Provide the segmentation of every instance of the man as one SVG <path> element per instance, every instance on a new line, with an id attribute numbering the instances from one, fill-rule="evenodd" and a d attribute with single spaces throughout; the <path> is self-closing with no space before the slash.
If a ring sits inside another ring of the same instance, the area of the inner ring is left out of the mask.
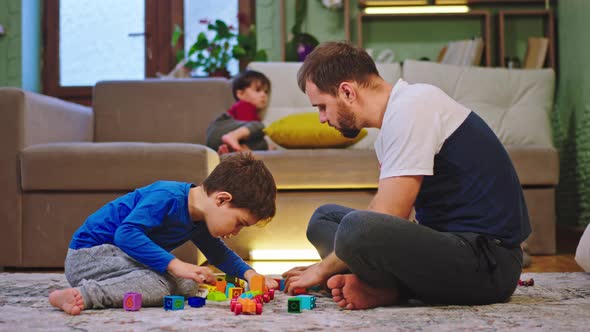
<path id="1" fill-rule="evenodd" d="M 417 298 L 427 303 L 462 304 L 482 304 L 506 301 L 515 290 L 521 272 L 522 254 L 520 244 L 531 233 L 528 215 L 519 181 L 506 151 L 494 133 L 477 114 L 456 102 L 437 87 L 426 84 L 409 84 L 401 79 L 392 87 L 380 77 L 373 61 L 365 51 L 346 43 L 331 42 L 320 45 L 307 57 L 298 73 L 298 84 L 319 111 L 320 122 L 327 122 L 347 137 L 355 137 L 363 127 L 381 128 L 374 147 L 381 167 L 377 193 L 365 212 L 336 205 L 323 205 L 313 214 L 306 235 L 322 257 L 322 261 L 309 267 L 296 268 L 286 272 L 286 291 L 290 293 L 296 288 L 322 284 L 332 289 L 333 300 L 344 309 L 363 309 L 394 304 L 409 298 Z M 417 222 L 408 221 L 414 205 Z"/>

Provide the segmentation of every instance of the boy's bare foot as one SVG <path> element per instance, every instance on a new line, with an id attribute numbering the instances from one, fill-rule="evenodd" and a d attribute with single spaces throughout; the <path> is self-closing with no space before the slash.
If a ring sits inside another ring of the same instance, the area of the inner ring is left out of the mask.
<path id="1" fill-rule="evenodd" d="M 220 145 L 217 151 L 219 155 L 221 155 L 225 154 L 230 153 L 230 152 L 229 148 L 227 144 L 224 144 Z"/>
<path id="2" fill-rule="evenodd" d="M 366 309 L 395 304 L 399 298 L 397 289 L 393 288 L 374 288 L 362 281 L 354 274 L 346 274 L 344 275 L 336 275 L 327 280 L 327 285 L 332 291 L 333 301 L 343 308 L 352 310 L 359 309 Z"/>
<path id="3" fill-rule="evenodd" d="M 79 315 L 84 308 L 84 302 L 81 294 L 79 290 L 75 288 L 67 288 L 69 289 L 57 290 L 52 292 L 49 296 L 49 303 L 55 307 L 62 309 L 65 312 L 71 315 Z"/>
<path id="4" fill-rule="evenodd" d="M 242 151 L 242 148 L 238 140 L 233 136 L 229 134 L 225 134 L 227 135 L 223 135 L 221 139 L 223 143 L 227 145 L 230 149 L 237 152 Z"/>

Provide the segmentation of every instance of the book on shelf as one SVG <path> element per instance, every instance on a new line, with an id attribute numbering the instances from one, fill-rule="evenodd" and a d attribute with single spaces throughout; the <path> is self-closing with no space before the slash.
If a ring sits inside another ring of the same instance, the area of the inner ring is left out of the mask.
<path id="1" fill-rule="evenodd" d="M 540 37 L 528 37 L 527 49 L 525 55 L 524 65 L 523 68 L 528 69 L 536 69 L 543 68 L 548 49 L 549 43 L 548 38 Z"/>
<path id="2" fill-rule="evenodd" d="M 480 64 L 484 46 L 482 38 L 474 38 L 476 39 L 471 39 L 455 41 L 451 41 L 441 49 L 437 61 L 444 64 L 450 64 L 462 66 L 477 66 Z"/>

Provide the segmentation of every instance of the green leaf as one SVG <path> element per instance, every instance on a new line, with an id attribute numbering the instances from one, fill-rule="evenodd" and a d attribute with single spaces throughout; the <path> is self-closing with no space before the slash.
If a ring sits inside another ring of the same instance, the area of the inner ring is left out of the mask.
<path id="1" fill-rule="evenodd" d="M 183 59 L 185 58 L 184 50 L 178 50 L 176 53 L 176 58 L 177 62 L 179 62 Z"/>
<path id="2" fill-rule="evenodd" d="M 258 51 L 255 56 L 254 55 L 253 61 L 268 61 L 268 56 L 265 50 L 258 50 Z"/>
<path id="3" fill-rule="evenodd" d="M 183 33 L 183 32 L 179 25 L 175 24 L 174 30 L 172 35 L 172 39 L 171 43 L 172 47 L 175 47 L 178 41 L 178 40 Z"/>

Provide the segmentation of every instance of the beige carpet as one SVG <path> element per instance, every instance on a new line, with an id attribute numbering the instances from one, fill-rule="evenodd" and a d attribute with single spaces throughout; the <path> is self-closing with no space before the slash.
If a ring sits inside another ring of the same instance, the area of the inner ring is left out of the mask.
<path id="1" fill-rule="evenodd" d="M 50 306 L 46 295 L 52 290 L 67 287 L 63 274 L 46 274 L 0 273 L 0 331 L 203 331 L 310 331 L 327 330 L 350 331 L 409 331 L 413 330 L 436 331 L 530 331 L 534 330 L 551 331 L 588 331 L 590 327 L 590 273 L 524 273 L 523 278 L 535 278 L 535 287 L 519 287 L 508 303 L 483 306 L 424 306 L 418 305 L 398 306 L 361 311 L 349 311 L 339 310 L 328 297 L 318 298 L 316 309 L 298 314 L 286 313 L 287 296 L 281 293 L 271 303 L 264 305 L 263 314 L 259 316 L 234 315 L 229 309 L 229 303 L 208 303 L 204 308 L 192 308 L 187 305 L 183 311 L 166 311 L 161 308 L 144 308 L 138 312 L 127 312 L 122 309 L 94 310 L 84 311 L 81 316 L 71 317 Z"/>

